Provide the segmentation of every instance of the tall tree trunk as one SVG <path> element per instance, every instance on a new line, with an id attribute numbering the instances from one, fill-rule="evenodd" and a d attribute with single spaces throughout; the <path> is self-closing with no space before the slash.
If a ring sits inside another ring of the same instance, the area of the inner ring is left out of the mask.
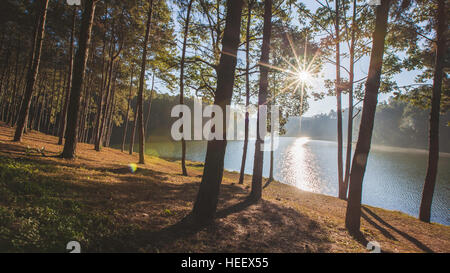
<path id="1" fill-rule="evenodd" d="M 240 39 L 241 16 L 242 12 L 243 0 L 227 0 L 227 10 L 224 34 L 222 41 L 222 45 L 223 53 L 221 54 L 217 77 L 217 86 L 215 94 L 214 103 L 220 107 L 225 114 L 226 106 L 231 103 L 235 77 L 235 71 L 237 60 L 237 52 Z M 213 220 L 217 205 L 220 187 L 222 181 L 224 166 L 224 160 L 227 142 L 226 139 L 226 127 L 224 127 L 223 134 L 223 140 L 216 139 L 208 141 L 204 169 L 201 183 L 192 213 L 194 220 L 197 224 L 208 222 Z M 226 115 L 224 115 L 223 124 L 226 124 Z"/>
<path id="2" fill-rule="evenodd" d="M 111 86 L 112 74 L 114 66 L 114 57 L 113 59 L 114 51 L 114 21 L 111 25 L 111 30 L 112 32 L 109 53 L 110 59 L 108 63 L 107 73 L 107 77 L 105 81 L 107 81 L 105 99 L 105 104 L 103 104 L 103 96 L 101 96 L 101 106 L 98 113 L 100 122 L 95 143 L 95 150 L 100 151 L 104 134 L 105 125 L 108 106 L 111 90 Z"/>
<path id="3" fill-rule="evenodd" d="M 66 138 L 62 155 L 63 158 L 74 158 L 77 144 L 79 111 L 81 90 L 85 76 L 86 68 L 89 52 L 89 48 L 91 40 L 91 34 L 97 0 L 86 0 L 82 20 L 80 32 L 79 45 L 75 58 L 74 68 L 70 98 L 68 110 Z"/>
<path id="4" fill-rule="evenodd" d="M 261 126 L 267 126 L 266 121 L 260 122 L 260 117 L 262 114 L 259 108 L 260 106 L 267 105 L 268 73 L 269 69 L 267 65 L 269 62 L 270 45 L 272 22 L 271 24 L 272 14 L 272 0 L 265 0 L 264 5 L 265 9 L 264 16 L 263 39 L 261 51 L 260 68 L 260 76 L 258 100 L 258 104 L 257 137 L 255 143 L 255 150 L 251 191 L 250 198 L 253 201 L 257 201 L 261 199 L 262 193 L 262 178 L 264 153 L 262 147 L 264 144 L 264 136 L 260 136 Z"/>
<path id="5" fill-rule="evenodd" d="M 134 115 L 133 126 L 131 133 L 130 139 L 129 150 L 129 154 L 132 155 L 133 153 L 135 137 L 135 135 L 137 124 L 137 116 L 138 114 L 137 105 L 136 103 L 136 107 Z"/>
<path id="6" fill-rule="evenodd" d="M 105 72 L 106 49 L 107 39 L 107 34 L 106 27 L 105 27 L 104 38 L 103 36 L 102 57 L 102 63 L 101 65 L 102 69 L 101 78 L 100 89 L 97 100 L 97 104 L 96 123 L 92 138 L 92 142 L 94 143 L 94 149 L 98 151 L 100 150 L 99 144 L 98 144 L 97 140 L 99 139 L 100 131 L 100 126 L 102 118 L 101 114 L 102 114 L 103 105 L 104 101 L 104 91 L 106 84 L 107 76 L 106 78 L 107 71 Z M 105 12 L 105 18 L 104 22 L 103 22 L 106 26 L 108 14 L 108 10 L 106 7 Z M 106 66 L 106 71 L 107 69 L 107 64 Z"/>
<path id="7" fill-rule="evenodd" d="M 53 79 L 52 86 L 51 95 L 49 103 L 47 116 L 46 121 L 46 125 L 45 132 L 46 134 L 50 134 L 50 130 L 51 122 L 53 111 L 53 106 L 55 98 L 56 94 L 55 96 L 56 90 L 55 92 L 56 85 L 56 81 L 57 67 L 55 62 L 54 66 Z"/>
<path id="8" fill-rule="evenodd" d="M 190 0 L 188 4 L 186 19 L 185 25 L 184 28 L 184 36 L 183 41 L 182 54 L 180 66 L 180 105 L 184 104 L 184 73 L 185 57 L 187 41 L 189 30 L 190 14 L 192 6 L 193 0 Z M 181 165 L 182 173 L 185 176 L 189 175 L 188 174 L 186 168 L 185 162 L 186 158 L 186 143 L 184 138 L 182 137 L 181 141 L 182 147 Z"/>
<path id="9" fill-rule="evenodd" d="M 353 95 L 354 83 L 353 85 L 354 77 L 355 50 L 356 37 L 355 39 L 356 31 L 356 16 L 357 0 L 354 0 L 353 5 L 353 12 L 352 23 L 351 38 L 350 53 L 349 85 L 349 89 L 348 94 L 349 98 L 348 115 L 347 140 L 346 160 L 345 167 L 345 173 L 344 180 L 343 191 L 345 199 L 347 198 L 348 184 L 350 175 L 351 157 L 352 150 L 353 128 Z"/>
<path id="10" fill-rule="evenodd" d="M 95 145 L 95 149 L 96 151 L 100 151 L 101 147 L 103 144 L 104 134 L 105 128 L 107 124 L 107 118 L 108 110 L 110 106 L 110 99 L 112 91 L 111 88 L 112 77 L 112 73 L 114 69 L 114 61 L 112 58 L 112 53 L 111 56 L 110 54 L 111 58 L 109 65 L 108 71 L 108 82 L 106 90 L 105 103 L 103 109 L 100 109 L 101 113 L 100 112 L 101 120 L 99 134 L 96 141 Z"/>
<path id="11" fill-rule="evenodd" d="M 132 95 L 132 88 L 133 76 L 133 72 L 131 72 L 130 80 L 130 84 L 128 100 L 126 116 L 125 115 L 124 129 L 123 133 L 121 151 L 123 152 L 124 150 L 128 127 L 129 113 L 131 101 Z"/>
<path id="12" fill-rule="evenodd" d="M 360 228 L 362 188 L 363 180 L 370 150 L 374 121 L 377 103 L 378 89 L 379 91 L 385 42 L 385 38 L 387 33 L 388 16 L 389 14 L 390 0 L 382 0 L 380 5 L 376 7 L 376 13 L 375 30 L 373 36 L 373 44 L 371 53 L 368 77 L 366 82 L 364 100 L 358 139 L 352 163 L 350 178 L 349 190 L 345 222 L 347 229 L 351 232 L 358 232 Z"/>
<path id="13" fill-rule="evenodd" d="M 344 189 L 343 174 L 343 153 L 342 116 L 341 93 L 342 89 L 341 85 L 340 70 L 340 12 L 340 1 L 336 0 L 335 5 L 336 12 L 335 16 L 336 48 L 336 85 L 337 111 L 337 135 L 338 157 L 337 161 L 338 169 L 338 185 L 339 191 L 338 195 L 340 199 L 346 199 L 346 193 Z"/>
<path id="14" fill-rule="evenodd" d="M 60 127 L 58 145 L 62 145 L 65 135 L 67 119 L 67 114 L 70 96 L 70 92 L 72 83 L 73 63 L 74 41 L 75 29 L 76 17 L 76 13 L 77 9 L 76 6 L 73 6 L 72 23 L 70 43 L 69 54 L 69 68 L 67 82 L 67 87 L 65 96 L 65 100 L 63 108 L 62 116 L 60 122 Z"/>
<path id="15" fill-rule="evenodd" d="M 20 47 L 21 49 L 20 43 L 21 41 L 19 37 L 17 38 L 16 55 L 14 74 L 14 78 L 12 94 L 11 99 L 11 109 L 9 110 L 9 114 L 6 121 L 8 124 L 12 124 L 17 96 L 18 96 L 18 74 L 20 59 L 20 51 L 21 53 Z"/>
<path id="16" fill-rule="evenodd" d="M 240 171 L 239 184 L 243 184 L 244 182 L 246 161 L 248 148 L 249 132 L 249 115 L 248 110 L 250 99 L 250 82 L 249 78 L 250 66 L 250 33 L 251 19 L 252 13 L 251 15 L 253 0 L 248 0 L 248 12 L 247 16 L 246 35 L 246 67 L 245 71 L 246 71 L 245 79 L 246 83 L 245 82 L 246 90 L 246 104 L 244 136 L 243 150 L 243 154 L 242 158 Z"/>
<path id="17" fill-rule="evenodd" d="M 150 118 L 152 102 L 154 90 L 154 78 L 155 76 L 153 72 L 153 76 L 151 89 L 148 101 L 148 106 L 147 115 L 145 121 L 145 127 L 144 131 L 148 136 L 148 126 Z"/>
<path id="18" fill-rule="evenodd" d="M 147 59 L 147 55 L 148 39 L 149 41 L 151 23 L 153 6 L 153 0 L 149 0 L 149 8 L 147 17 L 146 30 L 143 45 L 143 50 L 141 62 L 141 68 L 139 82 L 137 102 L 138 119 L 139 141 L 139 164 L 145 164 L 145 159 L 144 155 L 145 151 L 145 140 L 144 138 L 145 134 L 144 129 L 143 106 L 143 93 L 145 77 L 145 71 Z"/>
<path id="19" fill-rule="evenodd" d="M 427 172 L 424 185 L 423 190 L 419 214 L 419 220 L 426 222 L 430 222 L 432 200 L 437 176 L 439 155 L 439 121 L 441 97 L 444 65 L 444 62 L 446 58 L 446 42 L 447 38 L 446 33 L 448 27 L 446 11 L 445 0 L 438 0 L 438 5 L 436 19 L 436 49 L 435 64 L 431 104 L 429 132 L 429 150 Z"/>
<path id="20" fill-rule="evenodd" d="M 22 105 L 21 108 L 14 137 L 14 141 L 21 141 L 25 126 L 27 125 L 31 101 L 32 96 L 39 69 L 40 59 L 45 32 L 46 17 L 47 17 L 48 0 L 44 0 L 42 3 L 42 9 L 40 18 L 36 21 L 38 31 L 36 32 L 38 38 L 34 40 L 33 45 L 33 49 L 35 52 L 32 56 L 31 61 L 32 65 L 30 65 L 28 72 L 27 79 L 27 83 Z"/>

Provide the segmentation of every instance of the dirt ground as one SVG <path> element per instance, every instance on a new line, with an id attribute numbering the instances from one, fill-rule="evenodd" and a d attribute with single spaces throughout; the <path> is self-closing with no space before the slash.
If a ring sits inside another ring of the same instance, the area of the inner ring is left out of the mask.
<path id="1" fill-rule="evenodd" d="M 450 227 L 438 224 L 427 224 L 403 213 L 367 206 L 363 206 L 362 233 L 352 237 L 344 227 L 346 202 L 333 197 L 307 192 L 274 181 L 264 188 L 263 200 L 255 205 L 244 202 L 250 188 L 250 176 L 246 177 L 244 185 L 237 184 L 238 173 L 226 172 L 222 183 L 218 210 L 214 224 L 194 229 L 184 218 L 191 212 L 202 175 L 202 163 L 188 162 L 188 177 L 181 176 L 180 162 L 147 156 L 145 165 L 137 164 L 136 172 L 131 172 L 129 164 L 138 162 L 137 154 L 130 155 L 117 149 L 104 148 L 97 153 L 90 144 L 78 143 L 76 160 L 66 160 L 56 157 L 62 150 L 62 146 L 57 145 L 57 138 L 33 131 L 25 135 L 21 143 L 11 142 L 14 130 L 1 123 L 0 128 L 0 158 L 4 158 L 52 167 L 52 171 L 41 170 L 39 174 L 48 177 L 70 189 L 70 193 L 55 194 L 60 198 L 78 202 L 87 210 L 107 213 L 118 225 L 130 225 L 134 227 L 129 233 L 124 232 L 119 235 L 104 236 L 98 241 L 92 240 L 89 251 L 147 252 L 346 252 L 370 252 L 366 248 L 368 241 L 375 241 L 379 243 L 383 252 L 448 252 L 450 248 Z M 0 202 L 3 207 L 22 206 L 18 203 Z M 44 152 L 37 151 L 44 146 Z"/>

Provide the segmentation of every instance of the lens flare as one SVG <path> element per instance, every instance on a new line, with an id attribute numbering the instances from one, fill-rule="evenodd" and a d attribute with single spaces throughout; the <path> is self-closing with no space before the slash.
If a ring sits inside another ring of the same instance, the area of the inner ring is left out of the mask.
<path id="1" fill-rule="evenodd" d="M 133 163 L 130 163 L 128 166 L 131 172 L 131 173 L 135 173 L 137 169 L 137 164 Z"/>

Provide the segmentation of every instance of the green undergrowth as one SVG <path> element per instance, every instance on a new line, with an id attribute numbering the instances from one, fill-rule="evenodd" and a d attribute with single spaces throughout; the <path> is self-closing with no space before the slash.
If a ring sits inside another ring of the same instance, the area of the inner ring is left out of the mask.
<path id="1" fill-rule="evenodd" d="M 41 163 L 26 159 L 13 159 L 0 157 L 0 252 L 68 252 L 65 245 L 70 241 L 79 241 L 83 252 L 90 251 L 114 251 L 132 243 L 124 241 L 125 234 L 133 234 L 134 226 L 122 224 L 120 220 L 115 218 L 113 210 L 106 208 L 99 209 L 88 207 L 82 199 L 87 190 L 81 185 L 74 183 L 63 174 L 59 174 L 58 167 L 53 165 Z"/>

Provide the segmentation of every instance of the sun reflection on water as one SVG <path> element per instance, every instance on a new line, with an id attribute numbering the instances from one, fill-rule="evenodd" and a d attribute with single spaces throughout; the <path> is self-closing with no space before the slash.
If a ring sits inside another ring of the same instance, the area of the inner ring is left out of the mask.
<path id="1" fill-rule="evenodd" d="M 309 138 L 305 137 L 301 137 L 296 139 L 286 151 L 284 156 L 286 160 L 283 161 L 281 172 L 283 177 L 284 182 L 297 187 L 302 190 L 314 192 L 321 192 L 321 185 L 316 167 L 315 157 L 308 146 Z"/>

